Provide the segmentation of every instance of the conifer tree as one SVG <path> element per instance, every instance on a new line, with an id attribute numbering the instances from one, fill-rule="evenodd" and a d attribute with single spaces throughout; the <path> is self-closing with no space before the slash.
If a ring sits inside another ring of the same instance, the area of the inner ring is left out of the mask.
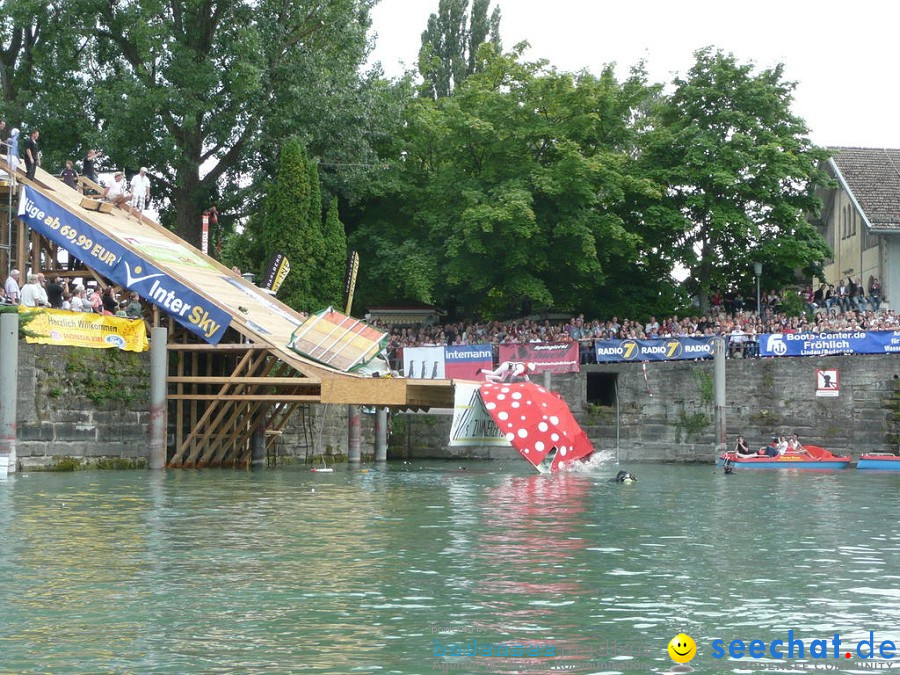
<path id="1" fill-rule="evenodd" d="M 321 310 L 317 288 L 324 250 L 321 222 L 310 223 L 309 213 L 313 190 L 310 184 L 310 171 L 305 148 L 296 137 L 285 142 L 280 155 L 276 179 L 266 199 L 266 213 L 262 236 L 262 240 L 267 258 L 276 252 L 284 252 L 291 265 L 291 271 L 285 280 L 279 295 L 284 302 L 299 310 L 314 311 Z"/>
<path id="2" fill-rule="evenodd" d="M 339 217 L 338 201 L 335 196 L 331 201 L 325 217 L 324 228 L 325 254 L 322 267 L 321 284 L 324 304 L 330 304 L 340 311 L 344 311 L 343 300 L 343 282 L 346 268 L 347 248 L 347 242 L 344 226 Z"/>

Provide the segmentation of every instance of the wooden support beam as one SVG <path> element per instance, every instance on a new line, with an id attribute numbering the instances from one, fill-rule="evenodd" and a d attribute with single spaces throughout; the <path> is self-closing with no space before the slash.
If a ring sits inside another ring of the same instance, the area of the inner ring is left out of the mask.
<path id="1" fill-rule="evenodd" d="M 277 386 L 299 386 L 319 389 L 318 383 L 312 382 L 307 378 L 283 377 L 244 377 L 222 376 L 183 376 L 179 375 L 167 377 L 168 384 L 198 384 L 203 385 L 226 384 L 251 384 Z"/>
<path id="2" fill-rule="evenodd" d="M 200 426 L 206 424 L 212 416 L 217 406 L 211 404 L 206 410 L 198 421 L 192 425 L 192 429 L 184 441 L 181 455 L 177 455 L 172 458 L 172 463 L 176 465 L 181 462 L 185 450 L 190 449 L 191 453 L 186 461 L 194 461 L 201 448 L 192 448 L 192 443 Z M 241 371 L 251 359 L 251 352 L 246 352 L 235 369 L 235 373 Z M 224 384 L 220 390 L 219 395 L 224 395 L 228 390 L 230 385 Z"/>
<path id="3" fill-rule="evenodd" d="M 186 441 L 186 445 L 190 446 L 193 435 L 200 426 L 207 423 L 214 431 L 218 429 L 233 406 L 234 399 L 227 400 L 220 398 L 211 402 L 203 416 L 194 428 Z M 264 368 L 261 375 L 266 376 L 277 362 L 273 360 L 266 364 L 266 354 L 246 352 L 232 373 L 233 377 L 238 377 L 240 373 L 244 371 L 252 373 L 260 366 Z M 193 464 L 199 457 L 209 456 L 209 443 L 195 443 L 186 461 L 187 465 Z M 248 385 L 237 384 L 232 395 L 239 394 L 238 401 L 244 395 L 243 391 Z M 222 386 L 219 396 L 224 396 L 232 385 L 227 384 Z M 218 412 L 213 417 L 213 410 Z"/>
<path id="4" fill-rule="evenodd" d="M 268 345 L 258 343 L 234 344 L 222 344 L 214 345 L 203 343 L 170 343 L 168 346 L 169 351 L 186 351 L 209 352 L 223 352 L 230 351 L 234 352 L 249 351 L 266 351 L 272 348 Z"/>
<path id="5" fill-rule="evenodd" d="M 308 402 L 313 403 L 319 401 L 319 395 L 294 395 L 273 393 L 272 394 L 180 394 L 169 395 L 168 399 L 178 401 L 243 401 L 241 400 L 254 401 L 287 402 Z"/>

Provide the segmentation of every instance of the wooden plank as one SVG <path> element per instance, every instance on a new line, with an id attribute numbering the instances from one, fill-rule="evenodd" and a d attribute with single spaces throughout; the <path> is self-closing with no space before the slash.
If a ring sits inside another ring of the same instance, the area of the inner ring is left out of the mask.
<path id="1" fill-rule="evenodd" d="M 272 393 L 274 394 L 227 394 L 223 395 L 215 394 L 178 394 L 170 395 L 169 399 L 177 401 L 182 400 L 205 401 L 258 401 L 281 402 L 305 402 L 316 403 L 320 401 L 319 396 L 315 395 L 293 395 Z M 195 433 L 192 437 L 196 437 Z"/>
<path id="2" fill-rule="evenodd" d="M 112 203 L 88 197 L 83 197 L 80 202 L 80 206 L 88 210 L 98 212 L 110 214 L 113 213 L 114 207 Z"/>
<path id="3" fill-rule="evenodd" d="M 225 344 L 213 345 L 205 343 L 171 343 L 166 346 L 169 351 L 207 351 L 211 352 L 240 351 L 256 351 L 271 350 L 271 346 L 267 344 L 256 343 L 236 344 Z"/>
<path id="4" fill-rule="evenodd" d="M 199 420 L 194 424 L 192 424 L 192 430 L 185 439 L 182 450 L 182 455 L 177 455 L 173 457 L 172 462 L 175 466 L 180 461 L 184 451 L 189 449 L 191 451 L 186 461 L 192 461 L 196 459 L 196 455 L 200 452 L 200 447 L 191 447 L 198 444 L 192 443 L 200 426 L 206 424 L 212 416 L 216 406 L 211 404 L 205 411 Z M 250 352 L 246 352 L 236 367 L 234 372 L 237 372 L 244 368 L 250 360 L 251 356 Z M 227 392 L 230 385 L 224 384 L 220 390 L 219 395 L 223 395 Z"/>
<path id="5" fill-rule="evenodd" d="M 220 397 L 212 402 L 197 425 L 192 431 L 192 436 L 202 425 L 207 424 L 214 432 L 218 430 L 229 413 L 237 402 L 241 401 L 246 394 L 242 391 L 249 386 L 240 384 L 234 385 L 224 384 L 220 392 Z M 233 371 L 233 377 L 238 377 L 237 373 L 244 371 L 253 373 L 260 365 L 264 368 L 263 375 L 267 375 L 277 362 L 266 363 L 265 354 L 260 358 L 247 351 Z M 209 456 L 210 442 L 195 443 L 185 464 L 190 465 L 197 461 L 198 457 Z M 221 398 L 231 386 L 235 386 L 235 393 L 227 395 L 234 398 Z M 212 410 L 219 409 L 216 415 L 212 418 Z"/>
<path id="6" fill-rule="evenodd" d="M 168 384 L 203 384 L 208 385 L 229 383 L 286 386 L 301 386 L 319 388 L 319 383 L 311 382 L 308 378 L 288 377 L 239 377 L 217 376 L 183 376 L 179 375 L 167 377 Z"/>

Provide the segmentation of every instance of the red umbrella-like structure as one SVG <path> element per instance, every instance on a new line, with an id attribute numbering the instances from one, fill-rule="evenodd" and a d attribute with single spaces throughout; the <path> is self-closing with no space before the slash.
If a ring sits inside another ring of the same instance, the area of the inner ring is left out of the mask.
<path id="1" fill-rule="evenodd" d="M 595 449 L 575 419 L 564 400 L 557 394 L 531 382 L 514 383 L 488 383 L 480 386 L 479 393 L 488 413 L 509 442 L 530 463 L 541 472 L 556 471 L 563 465 L 588 457 Z"/>

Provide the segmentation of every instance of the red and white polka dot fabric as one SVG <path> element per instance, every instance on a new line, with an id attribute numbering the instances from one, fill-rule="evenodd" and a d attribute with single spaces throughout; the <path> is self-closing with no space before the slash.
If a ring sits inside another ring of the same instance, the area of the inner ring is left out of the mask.
<path id="1" fill-rule="evenodd" d="M 486 410 L 510 443 L 535 467 L 539 467 L 552 449 L 556 447 L 556 453 L 550 466 L 550 471 L 557 471 L 562 464 L 585 458 L 595 450 L 586 435 L 574 418 L 566 403 L 559 395 L 531 382 L 516 383 L 482 384 L 479 391 Z"/>

